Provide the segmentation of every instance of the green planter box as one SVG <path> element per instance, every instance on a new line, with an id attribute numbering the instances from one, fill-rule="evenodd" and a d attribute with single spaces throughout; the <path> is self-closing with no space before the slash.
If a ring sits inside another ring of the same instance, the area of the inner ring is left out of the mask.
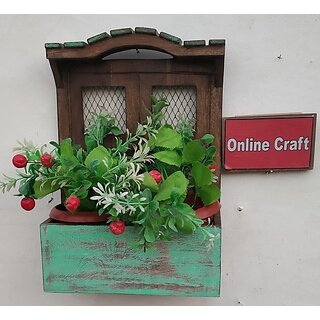
<path id="1" fill-rule="evenodd" d="M 174 241 L 160 241 L 156 243 L 153 249 L 147 251 L 132 249 L 128 243 L 135 240 L 137 235 L 133 227 L 127 227 L 125 233 L 119 236 L 115 236 L 109 232 L 108 226 L 104 224 L 96 225 L 76 225 L 53 222 L 49 219 L 40 225 L 43 275 L 43 286 L 45 292 L 65 293 L 87 293 L 164 295 L 181 296 L 203 296 L 218 297 L 220 293 L 220 282 L 221 254 L 220 237 L 216 237 L 214 249 L 208 250 L 203 242 L 203 234 L 187 235 L 178 236 Z M 220 228 L 215 228 L 214 233 L 220 233 Z"/>

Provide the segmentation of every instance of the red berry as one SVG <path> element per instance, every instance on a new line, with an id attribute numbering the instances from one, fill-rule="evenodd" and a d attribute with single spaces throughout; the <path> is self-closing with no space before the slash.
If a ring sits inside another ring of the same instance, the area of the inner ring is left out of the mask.
<path id="1" fill-rule="evenodd" d="M 35 206 L 35 200 L 32 198 L 28 198 L 26 197 L 21 200 L 21 206 L 24 210 L 28 211 L 32 210 Z"/>
<path id="2" fill-rule="evenodd" d="M 109 228 L 111 232 L 115 235 L 119 235 L 123 233 L 125 230 L 125 223 L 122 221 L 118 221 L 114 222 L 111 222 Z"/>
<path id="3" fill-rule="evenodd" d="M 54 162 L 52 160 L 52 156 L 50 154 L 46 153 L 42 155 L 40 159 L 41 163 L 44 167 L 48 167 L 49 168 L 53 166 L 54 164 Z"/>
<path id="4" fill-rule="evenodd" d="M 155 180 L 157 184 L 160 184 L 162 180 L 162 177 L 160 172 L 156 170 L 153 170 L 149 172 L 149 175 Z"/>
<path id="5" fill-rule="evenodd" d="M 20 168 L 26 167 L 27 163 L 27 159 L 24 155 L 20 154 L 15 155 L 12 159 L 12 162 L 15 167 Z"/>
<path id="6" fill-rule="evenodd" d="M 79 207 L 80 203 L 80 199 L 76 196 L 74 195 L 72 195 L 66 199 L 66 206 L 67 210 L 72 212 L 76 210 Z"/>
<path id="7" fill-rule="evenodd" d="M 216 165 L 210 165 L 209 168 L 211 171 L 215 171 L 217 167 Z"/>

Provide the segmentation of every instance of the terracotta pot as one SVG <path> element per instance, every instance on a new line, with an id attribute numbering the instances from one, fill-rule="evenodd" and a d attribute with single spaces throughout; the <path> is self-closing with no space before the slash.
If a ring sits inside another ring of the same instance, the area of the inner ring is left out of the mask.
<path id="1" fill-rule="evenodd" d="M 218 200 L 210 205 L 206 206 L 204 206 L 195 210 L 198 218 L 203 219 L 209 218 L 211 217 L 219 211 L 221 207 L 221 205 Z"/>
<path id="2" fill-rule="evenodd" d="M 190 205 L 194 205 L 194 207 L 197 217 L 204 220 L 211 217 L 215 214 L 219 212 L 221 208 L 221 205 L 219 201 L 217 201 L 209 205 L 205 206 L 199 197 L 196 198 L 194 204 L 194 199 L 195 195 L 193 191 L 191 189 L 187 195 L 186 200 L 186 202 Z"/>
<path id="3" fill-rule="evenodd" d="M 58 205 L 52 209 L 49 216 L 53 219 L 61 222 L 76 223 L 92 223 L 105 222 L 108 220 L 108 216 L 104 214 L 100 216 L 99 216 L 97 211 L 90 211 L 76 212 L 72 213 L 66 210 L 64 206 L 62 205 Z"/>

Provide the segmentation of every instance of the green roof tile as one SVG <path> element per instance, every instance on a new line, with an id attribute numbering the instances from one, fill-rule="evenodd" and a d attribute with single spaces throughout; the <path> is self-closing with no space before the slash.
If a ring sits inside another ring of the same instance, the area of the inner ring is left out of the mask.
<path id="1" fill-rule="evenodd" d="M 61 48 L 62 46 L 62 44 L 60 43 L 45 43 L 45 48 L 48 49 L 57 48 Z"/>
<path id="2" fill-rule="evenodd" d="M 187 40 L 189 41 L 184 41 L 184 46 L 187 47 L 191 47 L 204 46 L 206 45 L 205 40 Z"/>
<path id="3" fill-rule="evenodd" d="M 143 27 L 136 27 L 135 29 L 135 33 L 140 33 L 154 35 L 158 36 L 158 34 L 157 30 L 153 28 Z"/>
<path id="4" fill-rule="evenodd" d="M 223 39 L 213 39 L 209 40 L 209 45 L 225 45 L 225 40 Z"/>
<path id="5" fill-rule="evenodd" d="M 123 28 L 121 29 L 115 29 L 110 31 L 111 36 L 114 37 L 130 34 L 134 33 L 132 28 Z"/>
<path id="6" fill-rule="evenodd" d="M 97 35 L 91 37 L 87 39 L 88 44 L 92 44 L 102 40 L 104 40 L 110 37 L 110 35 L 108 33 L 104 32 L 102 33 L 101 33 Z"/>
<path id="7" fill-rule="evenodd" d="M 181 45 L 182 44 L 182 40 L 180 38 L 170 34 L 163 32 L 161 32 L 160 35 L 160 37 L 170 41 Z"/>
<path id="8" fill-rule="evenodd" d="M 81 41 L 77 41 L 75 42 L 64 42 L 64 47 L 67 48 L 82 48 L 86 46 L 87 44 L 85 42 Z"/>

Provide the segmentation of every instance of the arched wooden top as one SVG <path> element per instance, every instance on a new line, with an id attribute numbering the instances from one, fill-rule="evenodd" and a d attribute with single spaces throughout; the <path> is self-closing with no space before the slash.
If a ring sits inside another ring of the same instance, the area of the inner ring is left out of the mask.
<path id="1" fill-rule="evenodd" d="M 111 36 L 105 32 L 87 39 L 87 42 L 80 41 L 76 42 L 65 42 L 64 44 L 56 43 L 46 43 L 45 45 L 47 58 L 51 60 L 70 59 L 99 59 L 110 54 L 132 48 L 151 49 L 163 52 L 170 54 L 174 57 L 205 57 L 224 56 L 225 48 L 225 44 L 224 40 L 210 40 L 207 46 L 204 40 L 197 40 L 185 41 L 182 43 L 181 39 L 175 36 L 162 32 L 158 36 L 158 32 L 154 29 L 137 27 L 134 32 L 131 28 L 113 30 L 110 32 Z"/>

